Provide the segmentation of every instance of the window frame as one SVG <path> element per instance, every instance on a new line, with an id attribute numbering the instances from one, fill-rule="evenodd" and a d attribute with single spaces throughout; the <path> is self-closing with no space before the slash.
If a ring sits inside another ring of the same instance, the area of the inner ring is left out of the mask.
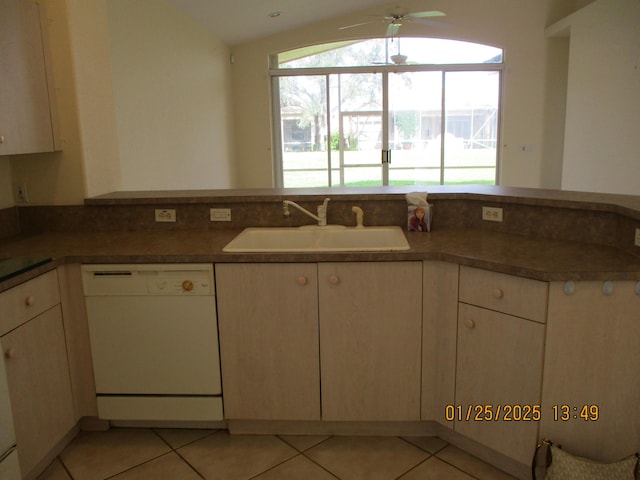
<path id="1" fill-rule="evenodd" d="M 273 180 L 276 188 L 284 188 L 284 175 L 280 102 L 279 77 L 306 76 L 325 76 L 327 84 L 327 92 L 330 75 L 343 74 L 382 74 L 383 87 L 386 93 L 383 92 L 383 118 L 388 118 L 388 74 L 393 73 L 418 72 L 441 72 L 444 78 L 448 72 L 497 72 L 499 76 L 498 85 L 498 104 L 496 148 L 496 160 L 494 185 L 500 185 L 500 179 L 502 148 L 504 77 L 505 63 L 503 50 L 501 63 L 471 63 L 437 64 L 375 65 L 344 67 L 278 68 L 278 53 L 272 54 L 270 58 L 269 78 L 271 91 Z M 444 185 L 444 143 L 445 135 L 441 135 L 442 140 L 440 174 L 440 185 Z M 328 184 L 330 188 L 334 188 L 331 181 L 331 172 L 330 149 L 327 149 L 328 159 Z M 331 131 L 330 118 L 330 103 L 327 101 L 327 119 L 329 132 Z M 383 180 L 383 187 L 388 181 L 388 169 L 384 168 L 382 176 Z M 442 90 L 442 111 L 444 116 L 445 86 L 443 81 Z M 315 188 L 313 187 L 291 187 L 295 188 Z M 385 144 L 389 140 L 383 136 Z"/>

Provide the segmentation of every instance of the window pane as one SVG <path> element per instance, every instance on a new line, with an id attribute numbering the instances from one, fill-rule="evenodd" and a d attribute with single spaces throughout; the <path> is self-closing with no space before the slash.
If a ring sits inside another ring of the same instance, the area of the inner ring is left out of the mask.
<path id="1" fill-rule="evenodd" d="M 442 72 L 406 72 L 389 75 L 389 147 L 392 151 L 390 170 L 390 181 L 405 184 L 432 182 L 440 183 L 441 148 L 440 135 L 442 120 Z"/>
<path id="2" fill-rule="evenodd" d="M 309 187 L 328 186 L 328 173 L 326 107 L 326 76 L 300 76 L 298 77 L 283 77 L 279 78 L 280 92 L 280 116 L 282 140 L 283 184 L 287 186 L 304 186 Z"/>
<path id="3" fill-rule="evenodd" d="M 446 105 L 445 114 L 446 132 L 444 142 L 444 183 L 495 183 L 497 151 L 499 92 L 500 77 L 498 72 L 447 72 L 445 78 Z"/>
<path id="4" fill-rule="evenodd" d="M 330 77 L 332 160 L 332 166 L 339 168 L 343 166 L 343 174 L 335 185 L 351 185 L 356 184 L 381 185 L 382 177 L 380 158 L 382 135 L 382 89 L 381 74 L 337 74 Z M 360 168 L 369 164 L 372 168 Z"/>
<path id="5" fill-rule="evenodd" d="M 374 39 L 347 41 L 311 46 L 285 52 L 278 54 L 276 68 L 306 68 L 364 66 L 394 63 L 393 55 L 403 55 L 407 56 L 406 62 L 413 64 L 455 64 L 502 63 L 502 49 L 486 45 L 445 39 L 418 37 L 389 37 Z"/>

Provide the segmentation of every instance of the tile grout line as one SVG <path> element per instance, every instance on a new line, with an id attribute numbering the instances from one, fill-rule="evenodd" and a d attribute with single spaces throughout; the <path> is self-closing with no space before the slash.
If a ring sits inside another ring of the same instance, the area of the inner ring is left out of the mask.
<path id="1" fill-rule="evenodd" d="M 421 451 L 427 454 L 427 457 L 412 467 L 400 474 L 395 480 L 399 480 L 410 472 L 414 470 L 427 461 L 435 456 L 435 453 L 430 452 L 424 448 L 414 443 L 402 436 L 397 436 L 396 438 Z M 444 448 L 449 444 L 445 442 L 445 445 L 439 451 Z"/>
<path id="2" fill-rule="evenodd" d="M 124 473 L 135 469 L 141 466 L 149 463 L 172 453 L 171 450 L 164 453 L 148 459 L 142 462 L 127 468 L 121 471 L 106 477 L 102 480 L 107 480 L 112 479 Z"/>
<path id="3" fill-rule="evenodd" d="M 197 470 L 195 466 L 194 466 L 177 451 L 179 449 L 175 449 L 174 452 L 179 458 L 201 478 L 205 480 L 206 480 L 206 477 Z M 192 443 L 194 442 L 189 442 Z"/>
<path id="4" fill-rule="evenodd" d="M 196 467 L 191 464 L 178 450 L 184 447 L 192 444 L 214 435 L 219 433 L 222 430 L 218 429 L 214 429 L 209 433 L 201 437 L 186 443 L 177 447 L 173 447 L 155 428 L 151 428 L 154 434 L 158 436 L 164 443 L 168 445 L 172 452 L 176 454 L 182 462 L 183 462 L 202 479 L 206 480 L 203 474 L 198 471 Z"/>
<path id="5" fill-rule="evenodd" d="M 75 480 L 69 469 L 67 467 L 63 461 L 60 455 L 59 454 L 56 458 L 71 480 Z"/>
<path id="6" fill-rule="evenodd" d="M 430 459 L 434 457 L 430 453 L 429 456 L 416 464 L 414 466 L 403 472 L 398 476 L 393 480 L 399 480 L 404 476 L 408 474 Z"/>
<path id="7" fill-rule="evenodd" d="M 409 445 L 414 447 L 422 452 L 427 454 L 427 458 L 424 459 L 400 474 L 395 480 L 396 480 L 405 475 L 412 470 L 433 456 L 431 453 L 399 436 L 392 436 L 388 438 L 395 438 L 403 441 Z M 319 463 L 312 458 L 306 455 L 305 452 L 309 451 L 335 437 L 335 435 L 332 435 L 317 444 L 310 447 L 301 452 L 304 457 L 321 468 L 326 471 L 334 477 L 341 480 L 337 475 L 329 470 L 324 466 Z"/>
<path id="8" fill-rule="evenodd" d="M 278 435 L 275 436 L 288 445 L 295 449 L 299 454 L 295 456 L 301 456 L 314 464 L 332 476 L 339 480 L 341 480 L 337 475 L 330 471 L 325 467 L 314 460 L 304 453 L 328 441 L 334 437 L 334 435 L 330 435 L 326 438 L 311 446 L 305 449 L 301 450 L 292 445 Z"/>
<path id="9" fill-rule="evenodd" d="M 324 466 L 320 464 L 313 459 L 306 455 L 306 452 L 315 448 L 330 440 L 336 436 L 334 435 L 328 435 L 326 438 L 311 446 L 305 449 L 300 450 L 279 436 L 278 436 L 281 440 L 289 445 L 298 451 L 300 455 L 332 476 L 337 479 L 341 480 L 337 475 L 329 470 Z"/>

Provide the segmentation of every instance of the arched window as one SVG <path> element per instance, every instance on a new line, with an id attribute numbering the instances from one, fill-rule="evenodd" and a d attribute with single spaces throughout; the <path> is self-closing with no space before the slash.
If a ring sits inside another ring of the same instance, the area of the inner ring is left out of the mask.
<path id="1" fill-rule="evenodd" d="M 274 121 L 275 178 L 277 186 L 294 187 L 475 183 L 495 184 L 498 172 L 501 83 L 503 64 L 503 50 L 490 46 L 444 39 L 395 37 L 316 45 L 283 52 L 272 56 L 271 67 Z"/>

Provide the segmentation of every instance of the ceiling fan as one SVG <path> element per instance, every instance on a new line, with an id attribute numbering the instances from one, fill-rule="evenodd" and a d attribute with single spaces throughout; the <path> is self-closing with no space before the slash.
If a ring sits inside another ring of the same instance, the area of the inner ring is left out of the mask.
<path id="1" fill-rule="evenodd" d="M 397 35 L 401 26 L 405 23 L 412 22 L 420 23 L 430 25 L 436 25 L 439 23 L 428 19 L 435 17 L 441 17 L 447 15 L 440 11 L 409 12 L 409 10 L 400 6 L 396 6 L 385 14 L 372 15 L 370 16 L 380 17 L 379 20 L 362 22 L 355 24 L 339 27 L 340 30 L 347 29 L 377 22 L 389 22 L 385 36 L 392 37 Z"/>

